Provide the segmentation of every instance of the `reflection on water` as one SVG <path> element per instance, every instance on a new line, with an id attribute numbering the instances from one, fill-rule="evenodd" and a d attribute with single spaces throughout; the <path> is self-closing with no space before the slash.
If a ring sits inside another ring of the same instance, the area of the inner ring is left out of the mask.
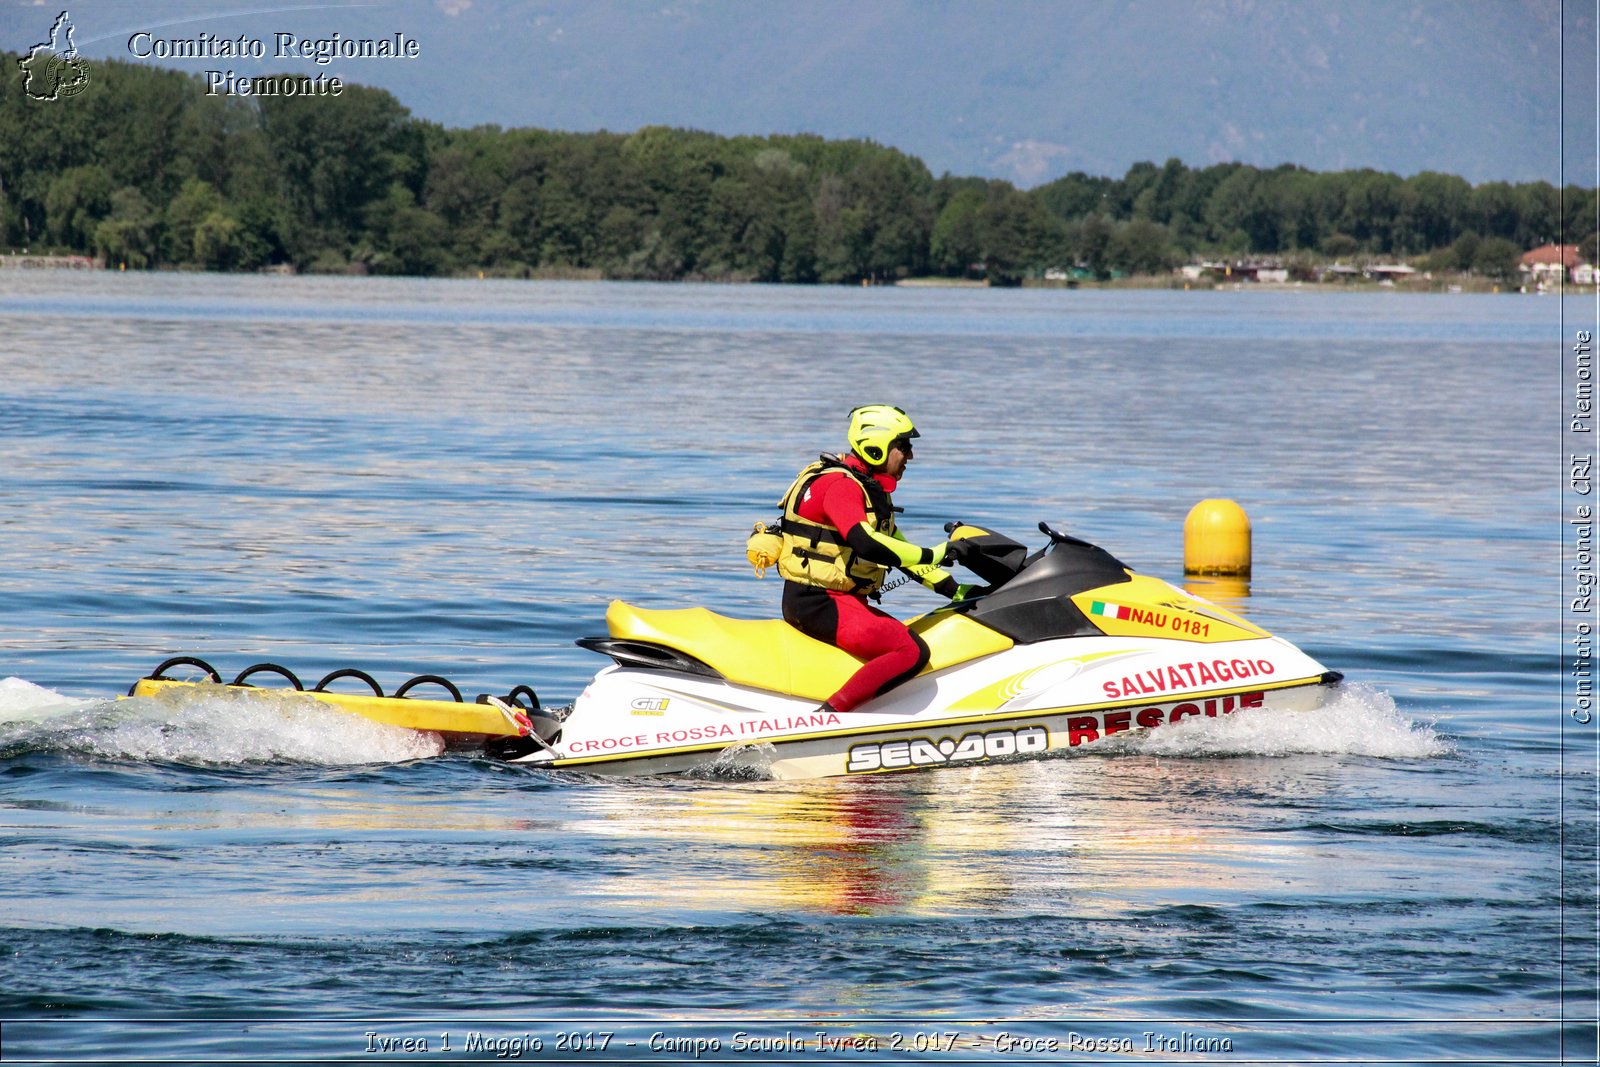
<path id="1" fill-rule="evenodd" d="M 669 900 L 694 899 L 716 909 L 758 914 L 797 910 L 823 915 L 922 916 L 1041 914 L 1119 915 L 1154 901 L 1217 901 L 1275 893 L 1285 873 L 1307 863 L 1304 849 L 1285 844 L 1264 852 L 1255 833 L 1229 825 L 1227 800 L 1193 807 L 1173 803 L 1173 796 L 1196 791 L 1223 798 L 1258 793 L 1264 786 L 1257 763 L 1201 762 L 1190 772 L 1145 760 L 1116 762 L 1081 758 L 804 785 L 697 786 L 664 791 L 642 806 L 630 791 L 594 791 L 584 796 L 589 832 L 644 842 L 675 855 L 671 866 L 585 887 L 626 908 L 654 908 Z"/>
<path id="2" fill-rule="evenodd" d="M 1248 577 L 1198 576 L 1185 574 L 1181 585 L 1187 592 L 1241 615 L 1248 617 L 1245 609 L 1251 593 Z"/>

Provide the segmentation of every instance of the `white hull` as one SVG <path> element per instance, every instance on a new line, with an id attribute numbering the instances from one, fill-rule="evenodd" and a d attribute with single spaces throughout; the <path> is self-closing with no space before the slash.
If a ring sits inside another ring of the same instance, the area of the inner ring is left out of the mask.
<path id="1" fill-rule="evenodd" d="M 519 761 L 592 772 L 632 774 L 680 773 L 710 766 L 751 769 L 779 779 L 858 774 L 1041 756 L 1081 747 L 1119 733 L 1150 729 L 1192 717 L 1229 715 L 1239 708 L 1288 713 L 1324 704 L 1338 676 L 1287 642 L 1275 637 L 1209 643 L 1106 636 L 1041 641 L 923 675 L 850 713 L 818 713 L 817 702 L 677 671 L 612 666 L 600 672 L 580 696 L 552 752 L 537 752 Z"/>

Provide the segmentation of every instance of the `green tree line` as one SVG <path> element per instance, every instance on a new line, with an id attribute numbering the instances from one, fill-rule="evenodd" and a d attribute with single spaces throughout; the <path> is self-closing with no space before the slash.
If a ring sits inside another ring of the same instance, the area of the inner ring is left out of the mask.
<path id="1" fill-rule="evenodd" d="M 803 283 L 967 274 L 1007 285 L 1046 268 L 1078 265 L 1096 274 L 1158 272 L 1196 256 L 1430 256 L 1435 267 L 1503 271 L 1521 250 L 1545 243 L 1593 243 L 1596 191 L 1541 183 L 1480 183 L 1434 172 L 1406 178 L 1372 170 L 1315 173 L 1295 166 L 1136 164 L 1120 179 L 1075 173 L 1030 191 L 999 180 L 932 174 L 921 160 L 870 141 L 798 136 L 730 137 L 653 126 L 630 133 L 574 133 L 492 127 L 453 129 L 419 120 L 384 90 L 348 84 L 340 96 L 208 96 L 200 76 L 111 60 L 97 63 L 89 90 L 61 102 L 29 100 L 15 76 L 0 77 L 0 248 L 89 253 L 135 269 L 166 266 L 248 271 L 266 266 L 426 275 L 485 270 L 508 275 L 581 270 L 626 280 L 704 278 Z M 16 71 L 17 55 L 0 53 L 5 71 Z"/>

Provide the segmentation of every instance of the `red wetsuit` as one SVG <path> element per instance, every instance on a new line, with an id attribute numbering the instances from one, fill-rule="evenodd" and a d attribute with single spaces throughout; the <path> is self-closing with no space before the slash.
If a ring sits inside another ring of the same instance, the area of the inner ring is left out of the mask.
<path id="1" fill-rule="evenodd" d="M 866 662 L 827 702 L 837 711 L 848 711 L 916 675 L 926 665 L 929 653 L 926 644 L 898 620 L 869 603 L 865 594 L 840 592 L 786 581 L 783 600 L 784 619 L 807 634 L 836 646 Z M 834 527 L 843 537 L 867 519 L 863 489 L 855 479 L 842 471 L 820 474 L 803 493 L 796 509 L 804 519 Z M 897 479 L 882 473 L 872 475 L 887 494 L 896 489 Z M 865 475 L 867 469 L 853 454 L 843 461 Z"/>

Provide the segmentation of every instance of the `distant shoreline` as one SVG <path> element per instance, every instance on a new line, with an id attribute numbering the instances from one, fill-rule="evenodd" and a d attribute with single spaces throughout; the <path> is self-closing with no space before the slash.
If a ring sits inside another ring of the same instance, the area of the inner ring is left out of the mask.
<path id="1" fill-rule="evenodd" d="M 1192 280 L 1173 275 L 1138 275 L 1116 279 L 1067 281 L 1026 279 L 1017 287 L 993 286 L 981 279 L 942 277 L 912 277 L 865 287 L 974 290 L 1016 288 L 1035 290 L 1185 291 L 1205 292 L 1384 293 L 1515 295 L 1595 295 L 1600 287 L 1571 284 L 1539 290 L 1530 286 L 1508 285 L 1477 277 L 1445 274 L 1391 284 L 1379 281 L 1283 282 Z M 114 269 L 95 258 L 71 255 L 0 254 L 0 275 L 16 271 L 69 270 L 97 272 Z M 491 271 L 461 271 L 433 277 L 450 280 L 605 281 L 599 270 L 551 269 L 524 275 Z M 296 272 L 279 267 L 263 269 L 254 274 L 299 277 L 395 277 L 354 272 Z M 739 278 L 683 278 L 664 284 L 751 285 L 772 284 Z M 181 268 L 159 267 L 140 270 L 140 274 L 187 274 L 212 273 L 249 277 L 242 272 L 207 272 Z M 854 288 L 848 283 L 807 283 L 815 287 Z"/>
<path id="2" fill-rule="evenodd" d="M 1297 281 L 1291 282 L 1226 282 L 1196 281 L 1157 275 L 1144 275 L 1118 279 L 1066 282 L 1026 279 L 1019 288 L 1034 290 L 1188 291 L 1203 292 L 1285 292 L 1326 294 L 1403 293 L 1450 295 L 1474 294 L 1493 295 L 1596 295 L 1597 285 L 1583 286 L 1569 283 L 1563 287 L 1547 287 L 1541 290 L 1530 286 L 1504 285 L 1486 279 L 1446 276 L 1406 283 Z M 947 278 L 910 278 L 893 283 L 896 287 L 934 289 L 976 289 L 995 288 L 980 280 Z"/>

